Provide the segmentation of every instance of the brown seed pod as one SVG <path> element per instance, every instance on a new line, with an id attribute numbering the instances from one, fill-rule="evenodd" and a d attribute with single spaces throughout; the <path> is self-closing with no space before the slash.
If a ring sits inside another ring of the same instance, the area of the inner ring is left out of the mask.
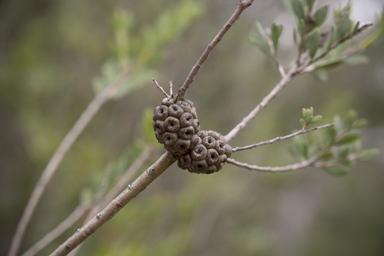
<path id="1" fill-rule="evenodd" d="M 191 126 L 183 128 L 181 128 L 178 132 L 178 136 L 183 139 L 190 140 L 191 140 L 194 134 L 194 128 Z"/>
<path id="2" fill-rule="evenodd" d="M 175 144 L 177 140 L 178 139 L 177 134 L 168 132 L 165 132 L 162 136 L 162 138 L 164 142 L 165 145 L 169 145 L 170 146 Z"/>
<path id="3" fill-rule="evenodd" d="M 192 140 L 193 147 L 191 151 L 183 154 L 179 160 L 179 163 L 184 158 L 192 160 L 191 165 L 188 167 L 181 163 L 177 164 L 184 167 L 181 169 L 187 169 L 191 172 L 196 173 L 203 173 L 208 174 L 212 173 L 217 172 L 221 170 L 227 159 L 232 152 L 231 146 L 226 142 L 225 137 L 218 133 L 214 131 L 200 131 L 198 134 L 193 136 L 191 142 Z"/>
<path id="4" fill-rule="evenodd" d="M 191 156 L 193 160 L 204 160 L 207 155 L 207 150 L 205 146 L 201 144 L 198 144 L 193 148 L 191 152 Z"/>
<path id="5" fill-rule="evenodd" d="M 184 113 L 184 111 L 179 105 L 173 104 L 169 106 L 168 112 L 169 116 L 172 116 L 178 118 Z"/>
<path id="6" fill-rule="evenodd" d="M 177 157 L 191 150 L 194 146 L 197 143 L 202 139 L 198 137 L 193 138 L 200 130 L 199 122 L 197 119 L 197 114 L 192 102 L 186 99 L 176 101 L 176 98 L 166 98 L 162 100 L 162 105 L 155 107 L 153 118 L 153 127 L 155 131 L 155 135 L 159 143 L 164 144 L 165 145 L 165 149 L 172 153 L 175 157 Z"/>

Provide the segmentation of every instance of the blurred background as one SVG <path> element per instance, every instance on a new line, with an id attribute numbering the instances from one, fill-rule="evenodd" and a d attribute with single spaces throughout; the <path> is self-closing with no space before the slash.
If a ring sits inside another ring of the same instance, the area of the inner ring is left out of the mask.
<path id="1" fill-rule="evenodd" d="M 115 73 L 113 65 L 117 63 L 134 67 L 132 74 L 140 73 L 139 83 L 117 97 L 107 102 L 94 117 L 63 160 L 48 186 L 29 225 L 20 252 L 25 251 L 61 222 L 78 205 L 97 192 L 97 185 L 106 169 L 129 165 L 143 146 L 143 113 L 159 104 L 163 96 L 150 80 L 154 76 L 167 91 L 170 79 L 177 88 L 183 83 L 191 68 L 206 46 L 236 8 L 238 1 L 226 0 L 176 1 L 172 0 L 112 1 L 70 0 L 62 1 L 32 0 L 26 1 L 0 0 L 0 224 L 1 228 L 0 255 L 6 255 L 19 219 L 36 182 L 56 148 L 94 96 L 96 88 Z M 381 149 L 381 154 L 372 160 L 358 163 L 346 177 L 333 177 L 319 169 L 309 168 L 288 173 L 274 174 L 251 172 L 227 164 L 221 172 L 211 175 L 195 175 L 179 169 L 174 165 L 170 168 L 110 221 L 85 241 L 78 255 L 306 255 L 384 255 L 384 156 L 384 41 L 367 49 L 369 63 L 357 66 L 342 65 L 330 70 L 328 82 L 321 83 L 309 74 L 296 77 L 232 142 L 231 146 L 242 146 L 288 134 L 300 127 L 301 108 L 314 106 L 315 113 L 323 116 L 322 124 L 330 123 L 335 114 L 344 115 L 351 107 L 370 122 L 364 132 L 364 147 Z M 280 59 L 286 67 L 296 55 L 292 40 L 293 18 L 284 8 L 280 0 L 266 1 L 255 0 L 210 56 L 186 95 L 195 103 L 202 129 L 227 133 L 279 82 L 279 75 L 272 62 L 247 40 L 255 31 L 255 20 L 268 27 L 275 21 L 286 26 L 281 40 Z M 234 159 L 252 164 L 271 166 L 287 165 L 295 162 L 288 152 L 290 141 L 282 141 L 274 144 L 235 154 Z M 383 0 L 354 0 L 353 18 L 364 23 L 373 22 L 383 7 Z M 48 255 L 83 224 L 81 220 L 37 255 Z M 317 1 L 317 6 L 331 3 L 333 7 L 339 7 L 347 1 Z M 165 151 L 158 146 L 146 167 Z M 116 46 L 121 42 L 131 44 L 127 52 Z M 129 26 L 129 37 L 123 33 Z M 117 177 L 111 177 L 111 187 Z"/>

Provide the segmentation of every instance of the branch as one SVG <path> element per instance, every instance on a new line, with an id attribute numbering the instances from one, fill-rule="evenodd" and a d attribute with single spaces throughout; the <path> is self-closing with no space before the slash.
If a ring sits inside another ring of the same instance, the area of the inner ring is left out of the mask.
<path id="1" fill-rule="evenodd" d="M 177 160 L 168 152 L 166 152 L 151 166 L 136 179 L 133 183 L 111 202 L 99 213 L 90 220 L 86 225 L 81 228 L 65 242 L 56 249 L 50 256 L 59 256 L 66 255 L 75 248 L 99 228 L 109 220 L 119 211 L 150 184 L 154 180 L 166 170 L 170 166 Z"/>
<path id="2" fill-rule="evenodd" d="M 309 129 L 307 129 L 307 130 L 303 128 L 300 130 L 294 133 L 281 137 L 277 137 L 273 139 L 255 144 L 247 146 L 241 147 L 237 147 L 232 149 L 232 152 L 234 152 L 251 149 L 255 147 L 264 146 L 262 145 L 272 144 L 277 141 L 288 139 L 296 136 L 302 134 L 317 130 L 326 128 L 334 126 L 334 124 L 328 124 L 326 125 L 320 126 Z"/>
<path id="3" fill-rule="evenodd" d="M 233 139 L 253 118 L 257 115 L 259 111 L 263 109 L 282 89 L 291 81 L 294 76 L 298 74 L 298 71 L 297 66 L 294 66 L 285 76 L 284 75 L 280 81 L 264 99 L 235 127 L 225 136 L 226 140 L 229 141 Z"/>
<path id="4" fill-rule="evenodd" d="M 307 167 L 313 164 L 317 161 L 319 157 L 316 154 L 315 156 L 311 158 L 300 163 L 298 163 L 291 165 L 280 167 L 264 167 L 255 165 L 251 165 L 244 163 L 233 160 L 235 159 L 228 158 L 227 161 L 229 163 L 239 167 L 245 168 L 249 170 L 265 172 L 282 172 L 295 170 Z"/>
<path id="5" fill-rule="evenodd" d="M 22 256 L 32 256 L 44 248 L 49 244 L 55 239 L 62 234 L 67 230 L 77 221 L 83 216 L 85 212 L 89 210 L 90 206 L 90 204 L 86 204 L 88 205 L 81 205 L 77 206 L 73 212 L 62 222 L 54 229 L 43 237 L 43 238 L 34 245 L 24 253 L 23 252 Z"/>
<path id="6" fill-rule="evenodd" d="M 13 237 L 12 242 L 8 256 L 16 256 L 19 250 L 21 242 L 27 226 L 38 203 L 48 183 L 67 152 L 95 114 L 97 113 L 101 106 L 113 96 L 118 86 L 126 76 L 126 72 L 122 72 L 113 83 L 109 84 L 102 92 L 96 95 L 84 111 L 71 129 L 62 141 L 49 161 L 46 167 L 43 171 L 33 191 L 25 208 L 22 216 L 18 224 L 16 232 Z"/>
<path id="7" fill-rule="evenodd" d="M 208 45 L 196 63 L 193 67 L 183 84 L 179 89 L 177 99 L 183 99 L 188 89 L 190 84 L 194 81 L 194 79 L 203 63 L 204 63 L 212 51 L 218 43 L 222 40 L 224 36 L 231 27 L 241 15 L 244 10 L 250 6 L 251 6 L 254 0 L 246 0 L 248 1 L 241 0 L 236 10 L 214 38 Z"/>
<path id="8" fill-rule="evenodd" d="M 108 193 L 103 200 L 102 200 L 96 205 L 91 210 L 88 214 L 85 220 L 84 225 L 104 207 L 111 201 L 115 198 L 117 194 L 125 188 L 135 173 L 148 161 L 152 154 L 153 150 L 152 146 L 148 144 L 144 149 L 140 155 L 129 168 L 122 177 L 120 177 L 118 181 L 114 187 Z M 77 248 L 72 251 L 71 256 L 76 255 L 81 247 L 80 244 Z"/>

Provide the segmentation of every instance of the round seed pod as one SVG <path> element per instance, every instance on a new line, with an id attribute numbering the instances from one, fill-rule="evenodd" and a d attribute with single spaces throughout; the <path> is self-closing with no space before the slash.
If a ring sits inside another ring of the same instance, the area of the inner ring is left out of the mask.
<path id="1" fill-rule="evenodd" d="M 186 153 L 189 149 L 190 144 L 190 140 L 182 140 L 184 139 L 179 138 L 173 146 L 176 151 L 181 154 Z"/>
<path id="2" fill-rule="evenodd" d="M 164 122 L 164 126 L 167 131 L 174 133 L 178 131 L 179 131 L 180 127 L 180 123 L 178 119 L 173 117 L 168 117 Z"/>
<path id="3" fill-rule="evenodd" d="M 232 153 L 232 149 L 230 145 L 226 142 L 225 137 L 218 133 L 214 131 L 201 131 L 197 133 L 199 134 L 193 136 L 191 140 L 193 147 L 191 151 L 187 152 L 180 157 L 178 161 L 178 165 L 183 167 L 179 168 L 186 169 L 193 173 L 201 173 L 208 174 L 212 173 L 217 172 L 222 169 L 227 159 Z M 184 164 L 185 160 L 183 159 L 190 159 L 191 162 L 187 164 Z"/>
<path id="4" fill-rule="evenodd" d="M 195 120 L 198 122 L 199 121 L 193 118 L 192 114 L 188 112 L 185 112 L 185 114 L 184 112 L 180 118 L 180 126 L 182 127 L 186 127 L 193 126 Z"/>
<path id="5" fill-rule="evenodd" d="M 162 136 L 162 138 L 164 142 L 165 145 L 171 146 L 175 144 L 178 138 L 177 134 L 168 132 L 165 132 Z"/>
<path id="6" fill-rule="evenodd" d="M 187 127 L 179 129 L 178 134 L 179 137 L 186 140 L 191 140 L 194 134 L 194 128 L 190 126 L 188 127 Z"/>
<path id="7" fill-rule="evenodd" d="M 153 116 L 156 116 L 156 120 L 159 120 L 164 121 L 168 116 L 168 108 L 166 106 L 162 105 L 155 109 L 155 115 Z"/>
<path id="8" fill-rule="evenodd" d="M 176 98 L 166 98 L 162 100 L 161 105 L 155 108 L 153 116 L 153 128 L 155 132 L 155 135 L 159 143 L 164 144 L 165 149 L 170 152 L 173 156 L 178 157 L 190 151 L 197 143 L 201 141 L 201 137 L 193 137 L 200 131 L 200 124 L 197 118 L 197 114 L 192 101 L 185 99 L 176 101 Z"/>
<path id="9" fill-rule="evenodd" d="M 184 111 L 179 105 L 173 104 L 169 106 L 168 111 L 169 116 L 172 116 L 178 118 L 184 113 Z"/>
<path id="10" fill-rule="evenodd" d="M 192 159 L 197 161 L 205 159 L 205 158 L 207 155 L 207 151 L 206 147 L 202 144 L 198 144 L 192 149 L 191 154 Z"/>

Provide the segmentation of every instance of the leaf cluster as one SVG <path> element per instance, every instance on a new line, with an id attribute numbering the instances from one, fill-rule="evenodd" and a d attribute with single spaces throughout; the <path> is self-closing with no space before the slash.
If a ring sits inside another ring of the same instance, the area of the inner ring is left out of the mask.
<path id="1" fill-rule="evenodd" d="M 321 169 L 332 175 L 339 176 L 346 175 L 352 166 L 356 164 L 357 160 L 369 160 L 375 156 L 380 152 L 376 149 L 362 150 L 362 141 L 361 130 L 367 126 L 367 120 L 363 119 L 357 119 L 357 114 L 354 110 L 350 110 L 345 117 L 335 116 L 334 121 L 334 126 L 325 129 L 314 133 L 297 136 L 293 139 L 290 149 L 291 154 L 296 158 L 301 160 L 305 160 L 316 156 L 318 159 L 313 166 Z M 303 109 L 303 119 L 300 120 L 300 123 L 310 121 L 313 109 Z"/>
<path id="2" fill-rule="evenodd" d="M 123 97 L 136 88 L 145 85 L 148 81 L 148 77 L 152 77 L 156 75 L 156 71 L 152 67 L 163 58 L 164 48 L 180 35 L 191 22 L 196 17 L 202 13 L 203 7 L 201 3 L 197 3 L 192 0 L 182 0 L 175 7 L 160 14 L 156 21 L 152 24 L 140 30 L 139 34 L 135 34 L 133 31 L 135 27 L 135 15 L 129 11 L 123 10 L 117 10 L 114 15 L 112 24 L 114 32 L 114 38 L 113 47 L 116 54 L 115 58 L 106 61 L 101 68 L 101 74 L 94 80 L 93 85 L 95 92 L 99 93 L 116 80 L 119 74 L 123 73 L 127 74 L 129 78 L 120 85 L 113 98 Z"/>
<path id="3" fill-rule="evenodd" d="M 340 64 L 344 63 L 352 65 L 367 63 L 368 58 L 360 53 L 366 48 L 379 40 L 384 33 L 384 11 L 377 20 L 377 25 L 374 31 L 365 39 L 358 43 L 351 43 L 351 39 L 368 28 L 372 24 L 361 25 L 359 21 L 354 21 L 351 17 L 351 6 L 349 5 L 342 9 L 334 11 L 333 25 L 324 25 L 329 15 L 329 7 L 327 4 L 316 9 L 316 0 L 283 0 L 283 3 L 287 10 L 291 12 L 295 20 L 296 26 L 293 30 L 293 40 L 298 50 L 297 65 L 301 67 L 301 71 L 308 67 L 307 72 L 312 71 L 314 76 L 324 82 L 327 78 L 327 74 L 325 70 Z M 283 26 L 274 24 L 269 28 L 264 29 L 260 23 L 256 22 L 258 34 L 250 38 L 250 42 L 255 45 L 278 65 L 277 57 L 278 43 L 283 30 Z"/>

